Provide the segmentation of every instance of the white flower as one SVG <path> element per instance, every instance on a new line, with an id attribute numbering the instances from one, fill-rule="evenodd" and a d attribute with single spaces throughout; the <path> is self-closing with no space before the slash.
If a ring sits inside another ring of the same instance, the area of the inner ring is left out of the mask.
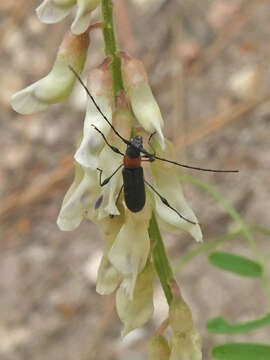
<path id="1" fill-rule="evenodd" d="M 97 212 L 95 208 L 95 203 L 99 196 L 100 190 L 96 171 L 89 171 L 83 169 L 80 165 L 75 163 L 75 175 L 74 180 L 71 186 L 65 196 L 63 200 L 62 206 L 58 216 L 57 223 L 60 229 L 64 231 L 71 231 L 78 227 L 84 217 L 88 217 L 93 221 L 97 220 Z"/>
<path id="2" fill-rule="evenodd" d="M 84 123 L 83 136 L 82 141 L 74 156 L 75 160 L 84 167 L 92 170 L 97 169 L 99 161 L 99 155 L 101 151 L 106 144 L 103 138 L 92 125 L 96 126 L 103 134 L 106 138 L 112 129 L 102 116 L 91 99 L 88 96 L 86 113 Z M 110 123 L 112 123 L 112 109 L 113 99 L 111 77 L 107 66 L 100 66 L 100 67 L 92 70 L 89 74 L 87 84 L 91 94 L 102 111 Z"/>
<path id="3" fill-rule="evenodd" d="M 151 317 L 154 309 L 153 304 L 153 290 L 154 270 L 152 264 L 149 262 L 145 267 L 143 271 L 139 274 L 134 291 L 134 295 L 131 300 L 129 296 L 126 291 L 126 288 L 128 280 L 124 279 L 120 287 L 117 291 L 116 296 L 116 307 L 120 320 L 124 323 L 124 328 L 122 332 L 123 337 L 131 331 L 136 328 L 143 326 Z"/>
<path id="4" fill-rule="evenodd" d="M 127 209 L 125 211 L 125 221 L 118 234 L 110 251 L 109 252 L 108 257 L 110 261 L 114 266 L 126 279 L 125 284 L 126 295 L 132 300 L 137 277 L 138 275 L 144 268 L 148 258 L 150 249 L 150 241 L 148 231 L 149 222 L 151 215 L 151 207 L 148 201 L 139 213 L 133 213 Z"/>
<path id="5" fill-rule="evenodd" d="M 117 205 L 116 203 L 120 190 L 123 184 L 122 169 L 120 168 L 111 179 L 102 189 L 103 201 L 99 211 L 99 220 L 109 215 L 119 215 L 118 205 L 120 205 L 121 197 L 119 199 Z M 103 170 L 102 175 L 102 181 L 111 176 L 117 169 L 117 168 L 123 164 L 123 156 L 117 153 L 113 152 L 109 146 L 105 145 L 105 146 L 100 154 L 98 166 Z M 130 135 L 131 129 L 131 115 L 129 111 L 126 107 L 121 108 L 117 108 L 113 115 L 113 124 L 117 129 L 121 129 L 122 136 Z M 112 130 L 108 137 L 109 144 L 111 144 L 123 153 L 125 153 L 126 145 Z"/>
<path id="6" fill-rule="evenodd" d="M 76 79 L 76 77 L 70 69 L 69 66 L 73 67 L 79 74 L 82 70 L 86 59 L 89 42 L 89 34 L 83 34 L 79 36 L 72 35 L 70 31 L 68 31 L 65 36 L 63 41 L 60 47 L 53 67 L 49 74 L 45 77 L 13 95 L 11 99 L 11 104 L 14 110 L 22 114 L 30 114 L 44 110 L 51 104 L 57 103 L 68 97 L 71 92 Z"/>
<path id="7" fill-rule="evenodd" d="M 92 11 L 98 6 L 101 1 L 102 0 L 77 0 L 77 9 L 76 16 L 71 26 L 71 30 L 74 34 L 78 34 L 82 33 L 86 31 L 90 24 L 90 20 Z"/>
<path id="8" fill-rule="evenodd" d="M 143 64 L 140 60 L 133 59 L 123 55 L 122 64 L 122 68 L 124 83 L 135 117 L 145 130 L 150 134 L 156 132 L 158 137 L 159 142 L 162 148 L 164 148 L 164 137 L 162 131 L 164 124 L 160 110 L 149 85 L 147 75 Z"/>
<path id="9" fill-rule="evenodd" d="M 108 217 L 101 222 L 103 229 L 105 237 L 105 247 L 104 252 L 98 271 L 96 290 L 100 295 L 106 295 L 112 293 L 116 288 L 119 284 L 122 278 L 120 274 L 114 267 L 110 262 L 108 258 L 108 253 L 111 248 L 116 236 L 118 233 L 123 223 L 124 218 L 121 214 L 120 216 L 115 216 L 112 218 Z"/>
<path id="10" fill-rule="evenodd" d="M 49 24 L 58 22 L 65 18 L 72 10 L 74 5 L 76 4 L 76 0 L 44 0 L 36 10 L 36 12 L 41 22 Z"/>
<path id="11" fill-rule="evenodd" d="M 77 2 L 77 8 L 75 18 L 71 26 L 71 30 L 73 34 L 81 34 L 85 32 L 88 28 L 90 24 L 90 20 L 92 11 L 98 6 L 101 0 L 44 0 L 41 4 L 36 10 L 38 16 L 41 21 L 48 24 L 55 23 L 60 21 L 72 12 L 74 6 Z"/>
<path id="12" fill-rule="evenodd" d="M 179 168 L 175 165 L 163 161 L 157 160 L 151 163 L 151 167 L 155 189 L 165 198 L 166 198 L 170 205 L 179 212 L 182 216 L 197 224 L 193 224 L 182 218 L 173 210 L 163 204 L 157 194 L 155 194 L 155 211 L 157 215 L 159 223 L 164 230 L 176 233 L 183 230 L 189 232 L 197 242 L 202 241 L 202 233 L 196 217 L 194 213 L 187 203 L 184 197 L 181 184 L 179 177 Z M 164 158 L 172 159 L 172 154 L 171 147 L 167 141 L 166 144 L 166 152 L 158 154 Z"/>

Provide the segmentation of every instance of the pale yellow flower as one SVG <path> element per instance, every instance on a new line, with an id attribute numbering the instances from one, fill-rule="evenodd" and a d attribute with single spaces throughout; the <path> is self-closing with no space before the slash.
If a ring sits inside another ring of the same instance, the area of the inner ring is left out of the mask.
<path id="1" fill-rule="evenodd" d="M 73 8 L 77 5 L 75 18 L 71 26 L 71 30 L 73 34 L 82 34 L 87 30 L 90 25 L 91 15 L 92 11 L 100 4 L 101 0 L 44 0 L 41 4 L 36 10 L 38 16 L 40 20 L 44 23 L 50 24 L 58 22 L 63 19 L 72 12 Z"/>
<path id="2" fill-rule="evenodd" d="M 122 68 L 124 83 L 131 105 L 133 111 L 136 118 L 142 127 L 150 134 L 156 132 L 160 144 L 163 149 L 164 146 L 164 137 L 162 131 L 164 124 L 162 116 L 158 105 L 154 97 L 148 81 L 147 75 L 144 66 L 142 62 L 136 59 L 123 56 L 122 63 Z"/>
<path id="3" fill-rule="evenodd" d="M 84 167 L 88 169 L 95 170 L 99 167 L 99 154 L 106 144 L 103 138 L 93 126 L 97 127 L 106 137 L 110 133 L 111 129 L 98 110 L 92 100 L 88 97 L 85 117 L 84 121 L 83 136 L 81 143 L 74 156 L 75 160 Z M 90 71 L 88 77 L 87 85 L 96 102 L 110 123 L 112 123 L 113 103 L 112 84 L 108 66 L 101 66 Z"/>
<path id="4" fill-rule="evenodd" d="M 144 325 L 151 317 L 154 309 L 153 304 L 153 290 L 154 270 L 152 264 L 149 262 L 144 269 L 139 275 L 137 279 L 136 284 L 132 300 L 128 294 L 127 295 L 126 287 L 129 287 L 128 279 L 124 279 L 120 287 L 117 291 L 116 296 L 116 308 L 120 319 L 124 325 L 122 332 L 122 336 L 126 335 L 131 331 L 135 329 Z"/>
<path id="5" fill-rule="evenodd" d="M 182 231 L 188 231 L 194 238 L 198 242 L 202 241 L 202 233 L 196 217 L 193 211 L 189 206 L 184 196 L 180 179 L 180 174 L 179 167 L 175 165 L 162 161 L 157 160 L 151 163 L 151 167 L 153 179 L 153 185 L 162 196 L 167 199 L 170 205 L 180 213 L 185 218 L 182 218 L 173 210 L 163 204 L 159 197 L 155 193 L 155 211 L 160 225 L 164 230 L 175 233 L 178 233 Z M 173 159 L 172 153 L 173 155 L 172 147 L 167 140 L 166 144 L 166 148 L 165 152 L 159 151 L 158 154 L 164 158 Z M 188 222 L 187 219 L 195 223 Z"/>
<path id="6" fill-rule="evenodd" d="M 69 96 L 75 83 L 76 78 L 69 68 L 70 65 L 79 73 L 81 72 L 84 66 L 87 54 L 89 43 L 89 36 L 87 33 L 77 36 L 73 35 L 69 30 L 65 35 L 64 39 L 61 44 L 53 67 L 49 74 L 45 77 L 22 90 L 14 94 L 11 98 L 11 104 L 14 110 L 22 114 L 30 114 L 44 110 L 50 105 L 60 102 Z"/>
<path id="7" fill-rule="evenodd" d="M 151 206 L 149 202 L 147 202 L 142 210 L 137 213 L 133 213 L 127 209 L 125 211 L 125 221 L 119 232 L 111 249 L 108 255 L 109 259 L 114 266 L 125 278 L 125 290 L 129 298 L 132 299 L 137 277 L 138 275 L 144 268 L 148 258 L 150 249 L 150 241 L 148 231 L 149 222 L 151 215 Z"/>

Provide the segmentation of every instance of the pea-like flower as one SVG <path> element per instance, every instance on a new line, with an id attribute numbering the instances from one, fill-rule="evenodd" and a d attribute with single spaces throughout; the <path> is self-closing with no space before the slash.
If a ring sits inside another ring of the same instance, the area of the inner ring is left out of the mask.
<path id="1" fill-rule="evenodd" d="M 75 175 L 74 180 L 63 200 L 62 206 L 60 212 L 58 216 L 57 223 L 60 229 L 64 231 L 69 231 L 73 230 L 78 227 L 82 220 L 86 217 L 93 221 L 97 221 L 97 213 L 95 209 L 95 204 L 100 192 L 100 188 L 98 183 L 98 179 L 96 171 L 86 170 L 75 162 Z"/>
<path id="2" fill-rule="evenodd" d="M 83 137 L 80 145 L 76 152 L 74 157 L 77 162 L 87 169 L 96 170 L 98 166 L 100 151 L 104 148 L 105 144 L 103 137 L 97 131 L 94 127 L 96 127 L 107 137 L 111 130 L 109 125 L 102 117 L 99 111 L 91 99 L 88 97 L 84 122 Z M 105 63 L 89 72 L 87 83 L 89 90 L 95 99 L 96 102 L 110 123 L 112 123 L 113 103 L 112 85 L 111 78 L 108 67 L 108 64 Z"/>
<path id="3" fill-rule="evenodd" d="M 89 36 L 87 32 L 78 36 L 73 35 L 69 30 L 65 35 L 60 47 L 53 67 L 49 74 L 40 80 L 13 95 L 11 99 L 11 104 L 14 110 L 22 114 L 30 114 L 44 110 L 51 104 L 54 104 L 60 102 L 69 96 L 75 83 L 76 77 L 70 70 L 69 66 L 73 67 L 79 74 L 84 66 L 87 54 L 89 43 Z"/>
<path id="4" fill-rule="evenodd" d="M 158 105 L 153 95 L 148 79 L 146 71 L 142 62 L 136 59 L 130 57 L 122 53 L 122 68 L 124 83 L 131 105 L 132 109 L 137 120 L 144 129 L 150 134 L 156 132 L 158 137 L 159 142 L 162 148 L 164 148 L 164 137 L 162 131 L 164 124 L 162 116 Z"/>
<path id="5" fill-rule="evenodd" d="M 41 21 L 48 24 L 55 23 L 62 20 L 63 19 L 71 12 L 76 3 L 76 0 L 44 0 L 39 6 L 36 10 L 38 16 Z"/>
<path id="6" fill-rule="evenodd" d="M 154 272 L 153 265 L 149 262 L 144 268 L 137 278 L 136 285 L 134 289 L 134 293 L 131 299 L 125 288 L 129 287 L 128 278 L 124 279 L 120 287 L 117 291 L 116 296 L 116 306 L 119 317 L 122 322 L 123 322 L 124 326 L 122 333 L 122 337 L 126 335 L 132 330 L 142 326 L 151 318 L 154 309 L 153 304 L 153 290 Z"/>
<path id="7" fill-rule="evenodd" d="M 175 233 L 180 233 L 183 231 L 189 232 L 194 238 L 198 242 L 202 241 L 202 233 L 196 217 L 193 211 L 189 206 L 184 197 L 182 187 L 179 176 L 180 176 L 179 167 L 173 164 L 166 162 L 157 160 L 151 163 L 151 167 L 154 185 L 162 195 L 164 197 L 169 200 L 171 206 L 179 212 L 184 218 L 182 218 L 173 210 L 163 204 L 157 194 L 155 194 L 155 210 L 160 225 L 164 230 Z M 173 159 L 173 150 L 171 144 L 166 140 L 166 150 L 162 151 L 158 145 L 155 145 L 158 155 L 164 158 Z M 187 219 L 195 223 L 193 224 L 185 219 Z"/>
<path id="8" fill-rule="evenodd" d="M 105 246 L 103 256 L 100 263 L 98 271 L 97 279 L 96 290 L 99 294 L 104 295 L 110 294 L 115 291 L 115 290 L 120 283 L 123 278 L 119 272 L 111 263 L 108 258 L 108 253 L 110 250 L 120 229 L 124 222 L 124 210 L 122 207 L 121 215 L 115 216 L 112 218 L 108 217 L 99 222 L 103 230 L 105 238 Z"/>
<path id="9" fill-rule="evenodd" d="M 150 250 L 150 241 L 148 233 L 148 228 L 151 215 L 151 205 L 149 201 L 140 212 L 134 213 L 127 209 L 125 211 L 125 221 L 118 234 L 109 252 L 108 257 L 113 266 L 126 278 L 125 287 L 125 291 L 128 297 L 132 300 L 137 278 L 139 274 L 144 268 L 148 259 Z"/>
<path id="10" fill-rule="evenodd" d="M 59 22 L 72 12 L 73 8 L 77 3 L 77 6 L 75 18 L 71 26 L 71 30 L 73 34 L 81 34 L 85 32 L 88 28 L 90 24 L 91 14 L 94 9 L 98 6 L 101 0 L 44 0 L 41 4 L 36 10 L 38 16 L 41 21 L 48 24 Z"/>
<path id="11" fill-rule="evenodd" d="M 179 297 L 175 297 L 170 305 L 169 312 L 169 323 L 172 329 L 171 353 L 169 360 L 202 360 L 201 338 L 198 332 L 195 328 L 193 322 L 191 312 L 187 304 Z"/>

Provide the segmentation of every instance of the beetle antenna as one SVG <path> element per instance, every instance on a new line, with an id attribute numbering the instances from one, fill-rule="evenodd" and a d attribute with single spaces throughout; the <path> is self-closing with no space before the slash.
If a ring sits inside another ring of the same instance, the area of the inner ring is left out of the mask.
<path id="1" fill-rule="evenodd" d="M 187 165 L 163 158 L 153 155 L 152 158 L 155 159 L 166 162 L 174 164 L 185 168 L 197 170 L 208 172 L 225 173 L 237 173 L 240 171 L 236 169 L 230 170 L 226 170 L 212 169 L 197 167 Z"/>
<path id="2" fill-rule="evenodd" d="M 97 109 L 104 119 L 108 124 L 114 132 L 125 144 L 130 145 L 131 145 L 130 141 L 127 140 L 123 137 L 121 135 L 114 127 L 110 122 L 106 116 L 102 111 L 87 87 L 82 80 L 78 73 L 74 70 L 72 66 L 68 65 L 69 68 L 73 73 L 79 81 L 80 83 L 83 87 L 87 94 L 91 99 Z"/>

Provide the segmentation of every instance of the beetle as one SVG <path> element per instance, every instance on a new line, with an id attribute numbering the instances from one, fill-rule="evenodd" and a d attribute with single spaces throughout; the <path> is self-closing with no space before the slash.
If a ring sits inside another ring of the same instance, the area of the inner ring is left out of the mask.
<path id="1" fill-rule="evenodd" d="M 147 161 L 152 162 L 156 160 L 164 161 L 185 168 L 209 172 L 230 173 L 236 173 L 240 170 L 227 170 L 211 169 L 192 166 L 184 164 L 160 157 L 153 153 L 149 153 L 143 146 L 143 141 L 140 135 L 135 136 L 129 140 L 125 139 L 113 126 L 103 112 L 80 77 L 70 65 L 69 67 L 81 84 L 103 118 L 109 125 L 114 133 L 128 146 L 124 155 L 117 147 L 110 144 L 105 136 L 95 125 L 91 125 L 103 138 L 105 142 L 114 152 L 122 155 L 124 160 L 122 164 L 108 177 L 102 181 L 102 169 L 96 168 L 100 173 L 100 186 L 105 186 L 118 171 L 124 166 L 122 170 L 123 184 L 117 197 L 116 204 L 123 189 L 125 203 L 128 209 L 133 212 L 138 212 L 142 210 L 145 204 L 146 199 L 145 190 L 145 183 L 157 194 L 164 205 L 168 207 L 179 215 L 179 217 L 194 225 L 198 224 L 188 219 L 182 215 L 174 208 L 168 202 L 149 182 L 144 179 L 143 170 L 141 165 L 141 161 Z M 152 133 L 149 138 L 148 142 L 151 147 L 150 141 L 152 136 L 156 133 Z"/>

